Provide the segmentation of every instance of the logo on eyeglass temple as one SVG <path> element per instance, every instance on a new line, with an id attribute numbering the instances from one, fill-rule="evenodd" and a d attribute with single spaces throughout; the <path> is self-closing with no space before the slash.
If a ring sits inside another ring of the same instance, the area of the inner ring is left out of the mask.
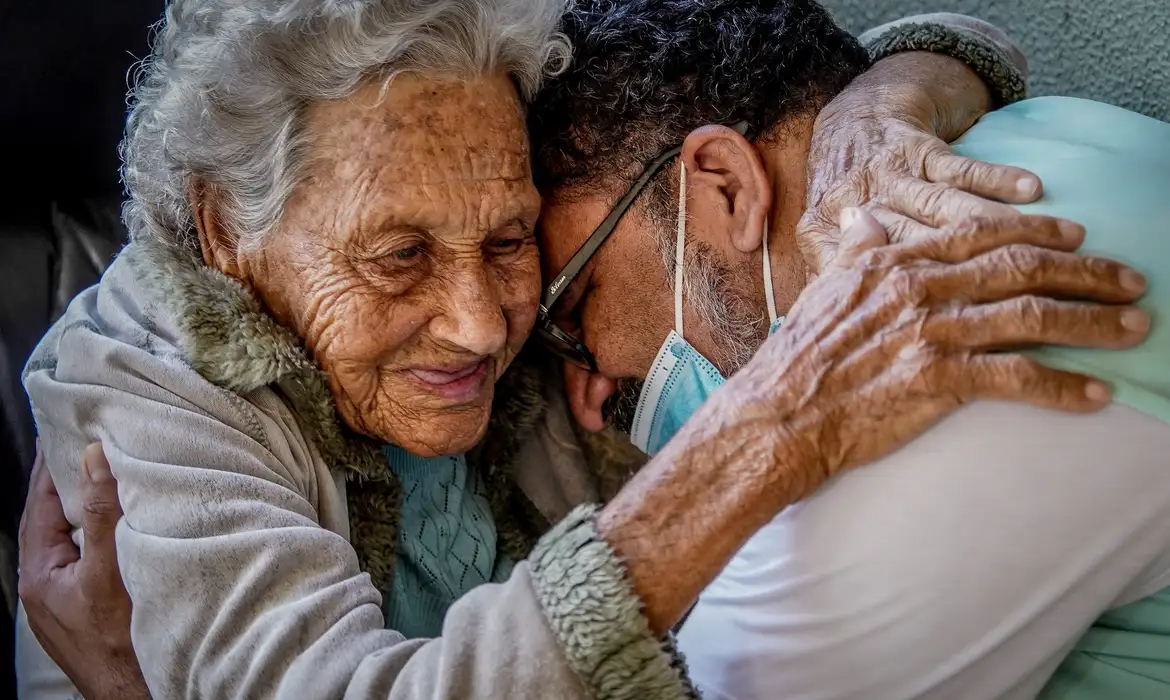
<path id="1" fill-rule="evenodd" d="M 561 275 L 550 287 L 549 290 L 550 295 L 555 295 L 566 280 L 566 276 Z"/>

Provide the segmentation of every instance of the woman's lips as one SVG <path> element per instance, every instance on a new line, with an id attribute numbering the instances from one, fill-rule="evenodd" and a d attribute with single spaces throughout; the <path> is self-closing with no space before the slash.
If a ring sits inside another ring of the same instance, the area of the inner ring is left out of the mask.
<path id="1" fill-rule="evenodd" d="M 452 368 L 417 368 L 408 370 L 423 386 L 445 398 L 457 400 L 470 400 L 479 394 L 486 376 L 490 360 L 485 359 L 475 364 Z"/>

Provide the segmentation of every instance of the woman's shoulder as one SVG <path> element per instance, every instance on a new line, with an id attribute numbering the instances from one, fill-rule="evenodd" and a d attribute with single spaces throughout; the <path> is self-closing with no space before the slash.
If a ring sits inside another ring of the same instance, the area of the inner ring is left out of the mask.
<path id="1" fill-rule="evenodd" d="M 161 300 L 133 245 L 129 247 L 110 266 L 100 283 L 79 295 L 41 341 L 25 368 L 23 378 L 43 445 L 54 445 L 60 457 L 55 464 L 74 469 L 86 444 L 98 440 L 115 442 L 131 458 L 192 466 L 206 463 L 229 442 L 238 454 L 269 465 L 300 492 L 312 495 L 321 460 L 304 435 L 285 399 L 263 381 L 251 387 L 229 387 L 206 376 L 192 360 L 190 343 L 191 321 L 175 315 L 175 305 Z M 221 347 L 217 351 L 230 357 L 235 354 L 231 348 Z"/>
<path id="2" fill-rule="evenodd" d="M 25 387 L 35 408 L 49 397 L 76 388 L 106 387 L 108 393 L 119 392 L 158 402 L 184 406 L 198 413 L 228 419 L 240 413 L 242 397 L 215 385 L 192 367 L 177 329 L 181 323 L 145 284 L 134 247 L 130 246 L 117 257 L 97 284 L 78 295 L 42 339 L 30 357 L 23 374 Z"/>

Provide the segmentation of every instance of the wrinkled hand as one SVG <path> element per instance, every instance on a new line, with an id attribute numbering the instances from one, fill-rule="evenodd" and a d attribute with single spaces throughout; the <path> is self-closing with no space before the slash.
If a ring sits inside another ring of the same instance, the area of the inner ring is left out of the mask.
<path id="1" fill-rule="evenodd" d="M 884 78 L 876 68 L 840 93 L 817 117 L 810 147 L 807 209 L 797 229 L 798 242 L 809 265 L 818 273 L 832 261 L 840 234 L 838 223 L 843 208 L 866 205 L 888 232 L 892 243 L 904 242 L 935 228 L 971 217 L 991 218 L 1015 214 L 1006 203 L 1022 204 L 1034 201 L 1043 193 L 1039 178 L 1024 169 L 981 162 L 954 154 L 942 138 L 957 138 L 983 113 L 966 106 L 960 114 L 937 115 L 942 106 L 932 103 L 929 93 L 904 84 L 891 84 L 892 80 L 906 81 L 903 73 Z M 911 65 L 949 58 L 909 55 L 886 59 L 891 68 L 908 68 L 904 64 L 894 65 L 895 59 Z"/>
<path id="2" fill-rule="evenodd" d="M 1087 377 L 1045 367 L 1023 355 L 996 351 L 1040 344 L 1124 348 L 1141 342 L 1148 331 L 1149 317 L 1135 306 L 1124 306 L 1144 293 L 1144 277 L 1117 262 L 1072 254 L 1083 240 L 1084 229 L 1069 222 L 1016 214 L 1016 221 L 1002 219 L 959 226 L 909 243 L 888 245 L 882 227 L 863 210 L 850 209 L 844 218 L 851 221 L 834 262 L 800 296 L 783 327 L 725 387 L 723 414 L 713 419 L 724 424 L 782 425 L 784 450 L 775 461 L 792 482 L 783 490 L 802 498 L 838 471 L 881 458 L 965 402 L 977 399 L 1020 401 L 1055 409 L 1089 412 L 1105 406 L 1111 394 L 1107 386 Z M 1106 304 L 1056 299 L 1092 299 Z"/>
<path id="3" fill-rule="evenodd" d="M 20 526 L 20 568 L 19 591 L 32 632 L 51 659 L 58 664 L 87 700 L 149 700 L 150 696 L 130 641 L 131 601 L 123 585 L 117 561 L 114 533 L 121 514 L 116 485 L 99 443 L 85 451 L 81 480 L 84 555 L 78 549 L 70 537 L 71 528 L 39 448 L 32 475 L 27 502 Z"/>

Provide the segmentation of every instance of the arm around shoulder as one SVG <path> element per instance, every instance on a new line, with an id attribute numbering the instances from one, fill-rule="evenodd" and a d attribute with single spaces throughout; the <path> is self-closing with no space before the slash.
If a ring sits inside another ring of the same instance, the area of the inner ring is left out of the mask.
<path id="1" fill-rule="evenodd" d="M 681 698 L 691 696 L 683 674 L 670 666 L 674 657 L 650 633 L 631 589 L 614 601 L 624 582 L 612 552 L 573 553 L 594 532 L 583 521 L 550 534 L 532 566 L 521 564 L 507 583 L 482 587 L 456 602 L 448 614 L 441 639 L 409 640 L 385 628 L 380 593 L 360 567 L 346 536 L 322 526 L 321 504 L 337 486 L 308 457 L 313 453 L 271 392 L 245 398 L 211 385 L 183 363 L 100 334 L 86 324 L 76 324 L 52 335 L 53 350 L 31 365 L 25 381 L 33 401 L 47 460 L 60 484 L 72 484 L 86 443 L 103 442 L 126 515 L 117 530 L 120 569 L 134 605 L 132 631 L 136 653 L 154 698 L 496 698 L 540 695 L 567 698 Z M 608 617 L 592 637 L 568 634 L 562 624 L 585 624 L 593 612 Z M 77 523 L 78 494 L 61 489 L 71 521 Z M 632 683 L 625 673 L 651 680 Z M 611 572 L 600 584 L 593 574 Z"/>

